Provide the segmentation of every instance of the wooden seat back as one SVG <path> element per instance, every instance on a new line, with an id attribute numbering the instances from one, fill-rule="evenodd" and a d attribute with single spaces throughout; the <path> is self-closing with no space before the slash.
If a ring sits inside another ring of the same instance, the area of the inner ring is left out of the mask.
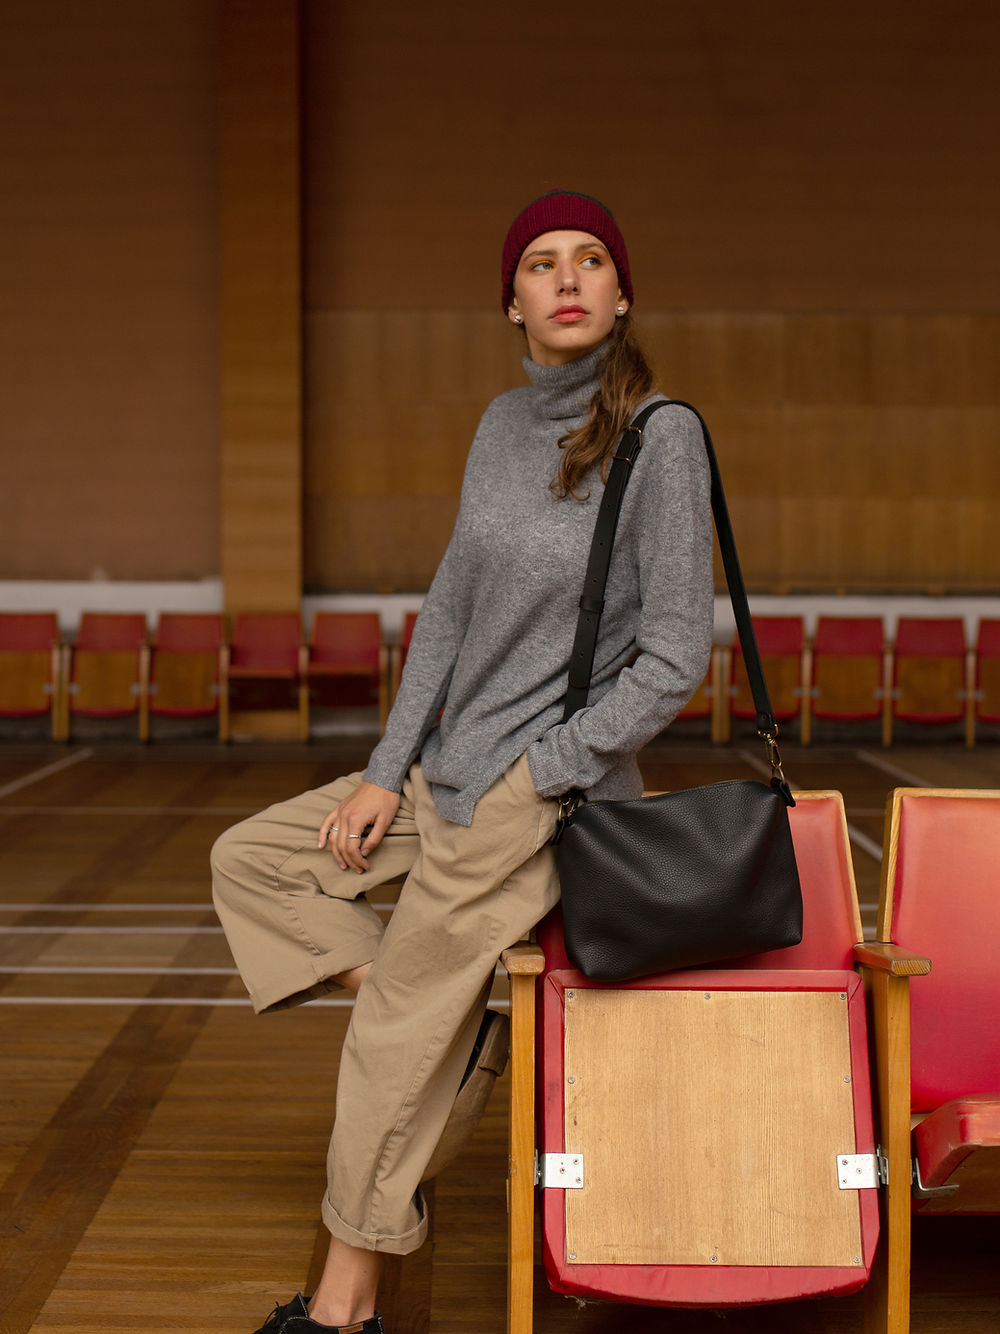
<path id="1" fill-rule="evenodd" d="M 161 613 L 158 620 L 151 661 L 150 712 L 162 716 L 189 717 L 206 716 L 216 713 L 219 707 L 220 652 L 225 642 L 225 620 L 220 613 Z"/>
<path id="2" fill-rule="evenodd" d="M 842 617 L 820 616 L 818 620 L 812 648 L 812 713 L 818 718 L 858 721 L 878 719 L 882 712 L 884 625 L 881 617 Z"/>
<path id="3" fill-rule="evenodd" d="M 802 616 L 760 616 L 752 619 L 774 717 L 779 723 L 798 717 L 802 709 L 803 655 L 805 645 L 804 622 Z M 733 645 L 730 688 L 730 714 L 740 719 L 753 719 L 756 715 L 741 649 L 738 640 Z"/>
<path id="4" fill-rule="evenodd" d="M 1 612 L 0 617 L 0 717 L 30 717 L 53 713 L 57 697 L 59 669 L 59 627 L 56 613 L 16 612 Z"/>
<path id="5" fill-rule="evenodd" d="M 71 712 L 94 717 L 113 717 L 138 713 L 145 700 L 148 642 L 148 631 L 145 614 L 140 613 L 83 612 L 73 646 L 69 688 L 69 706 Z"/>
<path id="6" fill-rule="evenodd" d="M 958 722 L 965 717 L 966 649 L 964 623 L 961 618 L 902 618 L 898 620 L 893 657 L 894 686 L 893 691 L 893 712 L 895 717 L 907 721 L 930 723 Z"/>

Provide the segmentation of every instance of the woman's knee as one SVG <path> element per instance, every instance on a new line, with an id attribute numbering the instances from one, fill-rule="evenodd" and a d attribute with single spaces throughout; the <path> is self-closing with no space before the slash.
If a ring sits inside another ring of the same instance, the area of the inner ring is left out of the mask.
<path id="1" fill-rule="evenodd" d="M 244 821 L 226 830 L 216 840 L 210 852 L 210 864 L 215 885 L 244 879 L 249 859 L 250 842 L 247 827 L 250 821 Z"/>

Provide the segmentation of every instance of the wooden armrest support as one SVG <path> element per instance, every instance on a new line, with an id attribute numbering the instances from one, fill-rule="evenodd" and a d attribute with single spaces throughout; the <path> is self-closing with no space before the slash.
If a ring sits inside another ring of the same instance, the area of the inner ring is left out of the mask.
<path id="1" fill-rule="evenodd" d="M 855 945 L 853 953 L 855 961 L 863 965 L 898 977 L 927 975 L 931 970 L 931 960 L 898 946 L 884 942 L 872 942 Z"/>
<path id="2" fill-rule="evenodd" d="M 501 962 L 510 976 L 519 975 L 538 976 L 544 971 L 545 963 L 543 951 L 536 945 L 529 942 L 521 942 L 504 950 L 501 956 Z"/>

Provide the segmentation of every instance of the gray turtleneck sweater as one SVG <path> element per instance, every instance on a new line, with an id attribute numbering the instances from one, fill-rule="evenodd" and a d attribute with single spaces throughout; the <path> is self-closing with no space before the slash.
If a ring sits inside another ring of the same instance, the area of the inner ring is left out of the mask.
<path id="1" fill-rule="evenodd" d="M 557 440 L 583 421 L 596 387 L 601 348 L 566 366 L 541 366 L 524 358 L 531 385 L 509 391 L 492 402 L 481 420 L 469 454 L 455 530 L 420 612 L 396 701 L 364 777 L 397 792 L 410 765 L 419 756 L 441 817 L 469 826 L 477 800 L 526 751 L 537 791 L 548 797 L 579 787 L 593 797 L 628 799 L 642 792 L 636 752 L 671 721 L 703 679 L 709 659 L 713 619 L 712 536 L 708 466 L 698 421 L 687 410 L 665 408 L 653 414 L 626 490 L 611 563 L 588 704 L 563 725 L 561 716 L 582 585 L 603 484 L 597 469 L 579 489 L 589 500 L 555 499 L 548 488 L 561 460 Z"/>

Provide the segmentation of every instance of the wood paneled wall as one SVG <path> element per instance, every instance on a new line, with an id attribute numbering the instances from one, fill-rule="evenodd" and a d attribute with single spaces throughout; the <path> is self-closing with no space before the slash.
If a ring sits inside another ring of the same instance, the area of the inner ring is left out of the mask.
<path id="1" fill-rule="evenodd" d="M 589 0 L 465 7 L 459 24 L 452 3 L 213 0 L 8 0 L 0 17 L 0 167 L 3 171 L 0 435 L 6 468 L 0 495 L 0 575 L 28 578 L 195 578 L 220 572 L 220 531 L 253 596 L 276 573 L 285 599 L 295 597 L 301 512 L 305 585 L 318 590 L 424 588 L 449 534 L 468 439 L 488 398 L 521 379 L 518 341 L 498 313 L 498 253 L 508 220 L 527 199 L 554 185 L 588 190 L 612 204 L 628 237 L 641 319 L 665 390 L 700 402 L 715 425 L 750 584 L 762 588 L 984 588 L 1000 583 L 987 524 L 998 495 L 996 325 L 1000 314 L 1000 112 L 994 90 L 1000 11 L 992 2 L 853 0 L 811 9 L 789 0 L 751 8 L 737 0 L 608 6 Z M 227 305 L 223 378 L 219 373 L 219 194 L 231 259 L 242 266 L 241 305 Z M 236 102 L 227 99 L 222 22 L 257 48 Z M 287 38 L 260 41 L 257 21 L 301 12 L 301 66 Z M 295 508 L 298 374 L 304 365 L 304 503 Z M 226 396 L 224 423 L 226 491 L 220 498 L 220 396 Z M 297 344 L 296 286 L 301 259 L 305 340 Z M 298 253 L 298 147 L 302 148 L 302 252 Z"/>
<path id="2" fill-rule="evenodd" d="M 0 579 L 196 579 L 218 572 L 217 54 L 215 5 L 199 0 L 6 0 L 0 9 L 0 293 Z"/>
<path id="3" fill-rule="evenodd" d="M 697 403 L 713 431 L 747 583 L 761 591 L 995 591 L 1000 583 L 1000 549 L 994 536 L 1000 487 L 1000 316 L 640 311 L 637 322 L 665 393 Z M 447 541 L 456 506 L 465 453 L 481 409 L 494 393 L 522 381 L 521 338 L 496 311 L 353 311 L 314 317 L 309 323 L 309 382 L 313 386 L 310 461 L 306 491 L 307 577 L 314 585 L 387 591 L 425 588 Z"/>
<path id="4" fill-rule="evenodd" d="M 221 438 L 220 442 L 222 566 L 227 611 L 297 610 L 302 588 L 301 495 L 302 355 L 301 326 L 299 0 L 221 0 Z"/>
<path id="5" fill-rule="evenodd" d="M 1000 109 L 991 91 L 1000 20 L 994 5 L 848 1 L 816 12 L 788 2 L 750 9 L 734 0 L 707 7 L 694 0 L 663 6 L 578 4 L 471 8 L 456 25 L 449 7 L 377 0 L 363 7 L 307 3 L 306 194 L 307 278 L 306 585 L 318 589 L 425 588 L 449 535 L 467 444 L 487 400 L 522 379 L 519 339 L 499 315 L 498 255 L 508 220 L 525 201 L 552 186 L 582 189 L 608 200 L 628 237 L 640 324 L 666 392 L 698 402 L 714 426 L 748 581 L 756 589 L 996 589 L 1000 573 L 990 514 L 1000 495 L 1000 334 L 1000 175 L 990 168 L 1000 146 Z"/>

